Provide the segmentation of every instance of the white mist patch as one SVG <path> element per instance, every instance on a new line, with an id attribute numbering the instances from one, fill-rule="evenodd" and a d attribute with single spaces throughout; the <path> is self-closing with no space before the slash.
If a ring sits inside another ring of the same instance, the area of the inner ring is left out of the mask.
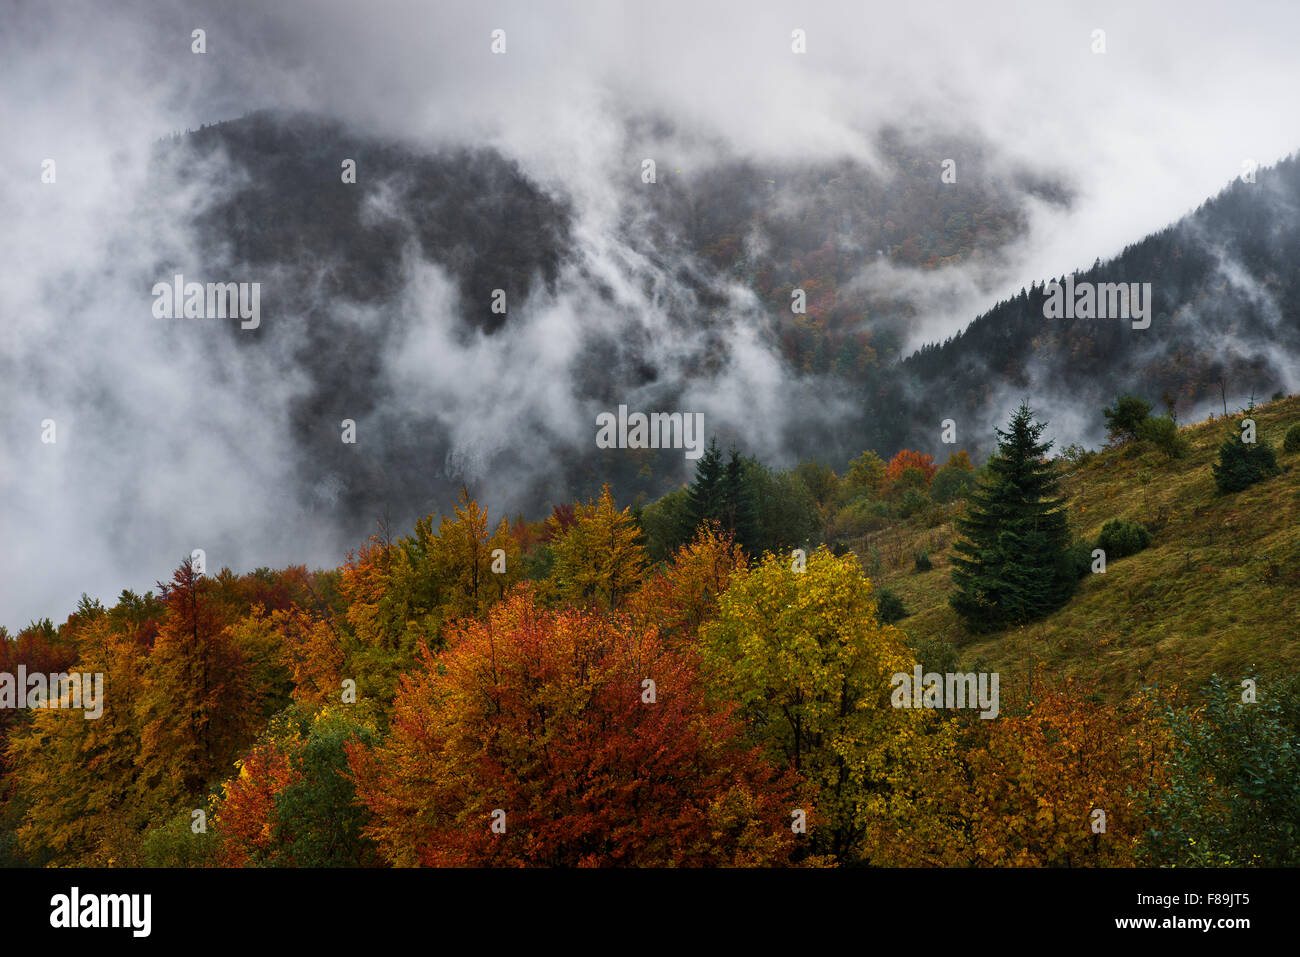
<path id="1" fill-rule="evenodd" d="M 447 467 L 483 476 L 482 500 L 502 508 L 521 486 L 591 444 L 591 416 L 615 397 L 635 408 L 688 408 L 747 438 L 745 452 L 789 462 L 783 431 L 815 414 L 825 424 L 852 406 L 785 369 L 761 331 L 766 319 L 739 294 L 707 321 L 727 342 L 715 368 L 692 362 L 705 337 L 679 324 L 698 315 L 678 277 L 680 249 L 663 249 L 658 263 L 614 239 L 644 156 L 686 176 L 718 159 L 833 161 L 847 155 L 873 167 L 869 135 L 887 122 L 928 132 L 956 117 L 982 138 L 1078 185 L 1083 209 L 1037 217 L 1008 290 L 1110 254 L 1196 205 L 1239 171 L 1243 155 L 1266 163 L 1300 143 L 1300 114 L 1292 108 L 1300 70 L 1293 46 L 1300 10 L 1247 2 L 1230 18 L 1210 3 L 1144 4 L 1108 26 L 1109 53 L 1090 55 L 1094 13 L 1024 4 L 1014 12 L 1025 28 L 1012 38 L 1003 19 L 955 2 L 876 9 L 841 1 L 791 12 L 670 0 L 645 8 L 570 2 L 508 11 L 509 53 L 489 54 L 491 22 L 474 5 L 395 0 L 374 7 L 324 0 L 306 31 L 292 6 L 233 0 L 204 14 L 209 53 L 193 56 L 188 19 L 129 2 L 107 13 L 89 0 L 15 7 L 1 32 L 0 163 L 8 173 L 0 192 L 0 298 L 8 335 L 0 362 L 0 497 L 3 537 L 24 544 L 0 557 L 0 618 L 9 626 L 72 609 L 81 591 L 111 599 L 124 587 L 148 588 L 196 544 L 207 543 L 216 564 L 240 568 L 342 558 L 326 514 L 302 515 L 312 487 L 331 489 L 332 477 L 296 474 L 297 424 L 286 411 L 302 388 L 292 349 L 184 335 L 190 324 L 149 322 L 148 285 L 178 268 L 229 278 L 231 264 L 205 260 L 187 224 L 242 183 L 219 157 L 187 181 L 152 174 L 147 153 L 158 138 L 268 107 L 331 114 L 353 130 L 437 145 L 497 145 L 529 175 L 573 197 L 575 248 L 554 293 L 510 305 L 509 329 L 494 337 L 454 333 L 457 302 L 441 293 L 425 302 L 417 269 L 395 297 L 415 319 L 377 376 L 408 387 L 385 396 L 394 427 L 433 415 L 452 443 Z M 575 355 L 595 332 L 638 345 L 659 381 L 604 395 L 573 395 Z M 935 275 L 951 288 L 926 303 L 925 329 L 947 335 L 976 315 L 958 304 L 985 276 Z M 338 185 L 339 153 L 320 174 L 333 187 L 368 190 L 362 224 L 414 216 L 375 184 L 361 155 L 357 185 Z M 673 117 L 674 132 L 628 131 L 628 117 Z M 611 287 L 611 302 L 584 290 L 578 266 Z M 302 314 L 267 323 L 280 334 L 308 321 L 304 302 Z M 792 27 L 806 31 L 806 55 L 791 54 Z M 40 422 L 57 422 L 58 443 L 40 443 Z M 57 162 L 57 182 L 40 181 L 45 158 Z M 317 309 L 350 308 L 312 296 Z M 877 275 L 905 286 L 920 277 Z"/>
<path id="2" fill-rule="evenodd" d="M 572 395 L 569 366 L 581 332 L 573 313 L 562 304 L 547 300 L 511 307 L 509 328 L 496 335 L 465 329 L 459 320 L 459 296 L 454 283 L 442 268 L 409 255 L 404 270 L 405 284 L 400 306 L 412 317 L 388 349 L 385 370 L 393 392 L 417 413 L 411 420 L 432 419 L 445 433 L 449 443 L 445 465 L 448 472 L 483 484 L 484 496 L 497 508 L 508 508 L 516 491 L 506 487 L 510 458 L 528 456 L 536 470 L 545 470 L 552 455 L 562 455 L 566 447 L 577 450 L 588 440 L 581 425 L 587 418 Z"/>

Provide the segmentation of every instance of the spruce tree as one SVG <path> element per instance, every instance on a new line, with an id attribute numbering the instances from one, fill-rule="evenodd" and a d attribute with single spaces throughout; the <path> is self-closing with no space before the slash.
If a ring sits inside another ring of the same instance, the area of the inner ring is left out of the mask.
<path id="1" fill-rule="evenodd" d="M 744 462 L 734 445 L 731 449 L 723 481 L 724 528 L 732 534 L 734 541 L 750 555 L 754 555 L 759 538 L 758 513 L 751 485 L 748 481 Z"/>
<path id="2" fill-rule="evenodd" d="M 723 522 L 725 507 L 725 470 L 721 454 L 717 446 L 715 438 L 697 463 L 695 477 L 688 489 L 688 514 L 692 529 L 698 528 L 705 521 Z"/>
<path id="3" fill-rule="evenodd" d="M 1054 443 L 1038 441 L 1046 424 L 1033 422 L 1033 412 L 1024 404 L 1012 415 L 1008 431 L 997 430 L 999 450 L 989 461 L 987 478 L 970 497 L 968 514 L 957 524 L 963 539 L 956 542 L 952 578 L 957 591 L 949 601 L 970 629 L 985 632 L 1033 620 L 1058 608 L 1069 599 L 1077 579 L 1069 554 L 1070 538 L 1063 501 L 1056 497 L 1060 479 L 1046 454 Z"/>
<path id="4" fill-rule="evenodd" d="M 1224 441 L 1218 451 L 1218 462 L 1212 464 L 1212 471 L 1218 490 L 1222 493 L 1239 492 L 1255 483 L 1280 473 L 1274 449 L 1266 442 L 1245 443 L 1240 434 L 1232 433 Z"/>

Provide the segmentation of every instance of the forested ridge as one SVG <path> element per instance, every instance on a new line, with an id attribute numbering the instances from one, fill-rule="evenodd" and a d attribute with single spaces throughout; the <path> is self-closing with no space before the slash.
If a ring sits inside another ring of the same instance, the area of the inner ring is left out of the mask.
<path id="1" fill-rule="evenodd" d="M 991 309 L 944 343 L 925 346 L 902 362 L 906 382 L 926 400 L 910 404 L 912 409 L 947 401 L 954 414 L 987 418 L 990 399 L 1010 386 L 1037 395 L 1058 391 L 1092 407 L 1138 382 L 1154 399 L 1184 410 L 1255 388 L 1263 396 L 1288 382 L 1287 358 L 1300 349 L 1300 273 L 1294 267 L 1300 253 L 1300 162 L 1294 155 L 1261 172 L 1252 184 L 1237 180 L 1180 221 L 1125 248 L 1118 256 L 1073 274 L 1079 284 L 1150 282 L 1154 299 L 1150 329 L 1134 329 L 1130 323 L 1115 319 L 1044 319 L 1045 284 L 1066 277 L 1048 277 Z"/>

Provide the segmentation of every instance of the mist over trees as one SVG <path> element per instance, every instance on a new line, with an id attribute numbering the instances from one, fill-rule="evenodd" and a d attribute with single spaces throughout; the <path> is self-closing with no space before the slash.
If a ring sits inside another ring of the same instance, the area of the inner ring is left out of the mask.
<path id="1" fill-rule="evenodd" d="M 735 305 L 729 283 L 750 289 L 765 323 L 760 333 L 798 399 L 779 436 L 789 455 L 822 457 L 841 468 L 863 448 L 939 450 L 933 422 L 949 416 L 961 421 L 970 450 L 985 455 L 993 445 L 982 430 L 1015 388 L 1045 392 L 1057 423 L 1077 431 L 1082 411 L 1137 380 L 1180 410 L 1198 408 L 1224 388 L 1269 390 L 1293 377 L 1287 355 L 1300 346 L 1293 257 L 1300 254 L 1300 226 L 1284 212 L 1300 197 L 1300 177 L 1294 157 L 1259 172 L 1256 184 L 1235 183 L 1184 219 L 1076 275 L 1078 282 L 1151 282 L 1154 296 L 1152 327 L 1136 331 L 1120 320 L 1044 318 L 1044 279 L 972 321 L 967 330 L 908 355 L 902 350 L 918 308 L 906 290 L 864 280 L 876 263 L 937 274 L 998 250 L 1024 232 L 1024 198 L 1068 205 L 1069 189 L 1023 170 L 984 177 L 995 166 L 985 147 L 968 143 L 962 173 L 977 185 L 953 193 L 925 166 L 926 144 L 886 129 L 877 142 L 897 185 L 884 191 L 874 172 L 851 163 L 828 166 L 718 165 L 688 179 L 666 170 L 654 188 L 627 194 L 623 243 L 676 272 L 676 316 L 693 356 L 657 358 L 638 334 L 626 342 L 594 333 L 585 337 L 571 367 L 573 394 L 593 398 L 649 389 L 668 408 L 680 400 L 689 363 L 726 361 L 733 334 L 703 331 Z M 488 149 L 419 153 L 409 146 L 360 136 L 331 121 L 305 115 L 258 113 L 157 144 L 157 161 L 186 181 L 218 155 L 241 170 L 242 183 L 199 212 L 191 225 L 212 255 L 249 269 L 275 268 L 311 295 L 310 323 L 292 332 L 269 325 L 255 334 L 276 339 L 310 386 L 293 399 L 294 454 L 300 472 L 328 471 L 354 536 L 384 511 L 412 516 L 421 506 L 411 493 L 449 500 L 468 475 L 425 467 L 430 460 L 456 461 L 455 439 L 433 414 L 411 409 L 382 374 L 389 350 L 400 347 L 408 319 L 399 292 L 411 282 L 412 256 L 444 269 L 455 289 L 455 310 L 444 319 L 462 337 L 506 335 L 548 298 L 571 296 L 559 283 L 576 281 L 607 301 L 611 291 L 584 260 L 569 197 L 529 179 L 517 165 Z M 596 462 L 617 496 L 657 498 L 678 482 L 679 467 L 662 455 L 604 456 L 588 445 L 560 466 L 496 460 L 517 477 L 515 506 L 535 510 L 559 489 L 583 496 L 599 490 L 589 477 Z M 359 461 L 317 422 L 343 408 L 384 434 L 383 446 Z M 382 201 L 335 185 L 334 155 L 362 156 L 367 177 L 381 181 Z M 383 319 L 360 327 L 337 306 L 382 307 Z M 726 444 L 744 436 L 729 412 L 709 426 Z M 818 410 L 815 396 L 828 388 L 849 400 L 848 408 Z M 504 291 L 507 310 L 493 311 L 491 292 Z M 791 311 L 791 292 L 803 292 L 803 311 Z"/>

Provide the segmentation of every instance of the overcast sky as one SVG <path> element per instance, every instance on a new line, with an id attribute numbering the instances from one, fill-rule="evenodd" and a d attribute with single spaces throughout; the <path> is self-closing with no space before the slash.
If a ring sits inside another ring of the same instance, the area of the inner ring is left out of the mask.
<path id="1" fill-rule="evenodd" d="M 248 396 L 240 381 L 263 370 L 234 368 L 224 383 L 194 382 L 193 344 L 163 343 L 139 307 L 147 264 L 193 247 L 179 222 L 222 187 L 217 169 L 208 195 L 163 191 L 145 175 L 148 150 L 161 137 L 263 108 L 295 108 L 335 116 L 358 128 L 419 143 L 490 143 L 517 159 L 527 174 L 572 196 L 593 231 L 620 201 L 609 173 L 642 155 L 625 138 L 627 119 L 655 114 L 676 123 L 674 166 L 705 165 L 733 157 L 791 160 L 853 156 L 872 164 L 872 133 L 883 125 L 978 134 L 1027 167 L 1058 174 L 1077 190 L 1070 212 L 1039 210 L 998 290 L 969 289 L 929 315 L 917 335 L 942 338 L 1021 285 L 1093 263 L 1188 212 L 1239 174 L 1246 158 L 1268 165 L 1300 147 L 1299 4 L 1166 2 L 1097 4 L 982 3 L 549 2 L 323 2 L 119 3 L 10 0 L 0 21 L 0 530 L 0 623 L 13 628 L 47 615 L 61 621 L 84 589 L 109 604 L 121 587 L 147 588 L 216 528 L 241 545 L 212 564 L 337 563 L 339 545 L 301 519 L 292 536 L 263 534 L 296 508 L 275 455 L 284 396 Z M 40 443 L 40 422 L 58 423 L 58 443 Z M 507 54 L 490 53 L 492 30 L 506 31 Z M 41 163 L 56 160 L 57 183 L 41 184 Z M 206 54 L 191 53 L 193 29 L 206 30 Z M 794 29 L 806 31 L 807 54 L 790 52 Z M 1105 54 L 1093 53 L 1093 30 L 1105 30 Z M 120 423 L 152 421 L 156 435 Z"/>

